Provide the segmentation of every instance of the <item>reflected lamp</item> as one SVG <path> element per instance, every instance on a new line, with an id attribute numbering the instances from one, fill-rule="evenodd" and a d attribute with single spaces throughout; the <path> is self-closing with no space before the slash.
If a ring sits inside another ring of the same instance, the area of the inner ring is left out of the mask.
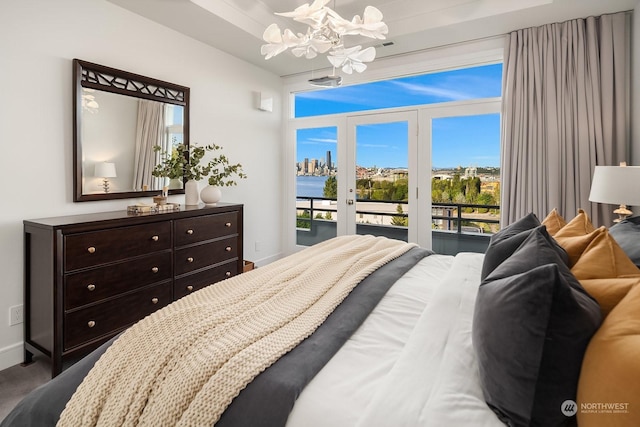
<path id="1" fill-rule="evenodd" d="M 109 193 L 109 179 L 107 178 L 112 178 L 117 177 L 116 172 L 115 163 L 109 162 L 102 162 L 100 163 L 96 163 L 95 167 L 95 171 L 94 175 L 97 177 L 103 178 L 103 187 L 104 193 Z"/>

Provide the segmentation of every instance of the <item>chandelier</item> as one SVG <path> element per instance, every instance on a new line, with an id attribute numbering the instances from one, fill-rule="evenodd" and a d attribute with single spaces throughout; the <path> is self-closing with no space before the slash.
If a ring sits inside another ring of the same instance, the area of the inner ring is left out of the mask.
<path id="1" fill-rule="evenodd" d="M 311 5 L 305 4 L 297 8 L 293 12 L 276 13 L 276 15 L 283 16 L 308 25 L 307 32 L 295 34 L 291 29 L 285 29 L 283 33 L 277 24 L 272 24 L 264 31 L 263 38 L 267 43 L 261 47 L 261 53 L 267 60 L 289 49 L 297 57 L 314 58 L 319 54 L 324 54 L 328 52 L 327 58 L 334 70 L 338 68 L 349 75 L 355 71 L 359 73 L 367 68 L 365 63 L 373 61 L 376 55 L 375 47 L 369 47 L 363 50 L 361 46 L 345 47 L 344 42 L 344 36 L 353 35 L 358 35 L 376 39 L 384 39 L 388 31 L 387 25 L 382 21 L 383 15 L 378 9 L 372 6 L 366 6 L 362 18 L 358 15 L 354 16 L 351 21 L 346 20 L 326 5 L 332 0 L 315 0 Z"/>

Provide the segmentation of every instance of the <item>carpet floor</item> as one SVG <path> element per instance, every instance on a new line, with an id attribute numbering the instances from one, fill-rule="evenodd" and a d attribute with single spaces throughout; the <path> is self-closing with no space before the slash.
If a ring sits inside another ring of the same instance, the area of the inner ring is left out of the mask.
<path id="1" fill-rule="evenodd" d="M 26 366 L 17 365 L 0 371 L 0 420 L 3 420 L 19 401 L 31 391 L 51 379 L 51 367 L 50 362 L 46 359 L 35 357 L 34 362 Z"/>

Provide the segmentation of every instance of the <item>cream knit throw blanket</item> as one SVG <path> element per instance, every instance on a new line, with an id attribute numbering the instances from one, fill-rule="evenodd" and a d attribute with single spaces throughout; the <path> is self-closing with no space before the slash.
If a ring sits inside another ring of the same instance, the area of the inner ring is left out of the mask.
<path id="1" fill-rule="evenodd" d="M 129 329 L 106 351 L 80 385 L 62 413 L 58 426 L 213 426 L 231 402 L 252 379 L 312 333 L 362 279 L 379 267 L 406 252 L 415 245 L 373 236 L 343 236 L 326 241 L 268 265 L 210 286 L 181 299 L 145 318 Z"/>

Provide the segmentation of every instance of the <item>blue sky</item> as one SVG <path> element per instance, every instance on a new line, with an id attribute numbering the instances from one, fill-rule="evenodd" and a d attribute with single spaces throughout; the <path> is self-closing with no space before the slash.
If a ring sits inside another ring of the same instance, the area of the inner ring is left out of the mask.
<path id="1" fill-rule="evenodd" d="M 383 81 L 296 94 L 296 117 L 305 117 L 328 114 L 361 111 L 472 99 L 501 96 L 502 64 L 490 65 Z M 433 123 L 433 167 L 470 166 L 499 166 L 499 114 L 435 119 Z M 385 124 L 361 126 L 357 132 L 357 162 L 358 166 L 407 167 L 406 125 L 402 123 Z M 298 161 L 315 158 L 324 161 L 327 149 L 332 152 L 332 161 L 337 161 L 336 128 L 327 128 L 302 130 L 298 132 Z"/>

